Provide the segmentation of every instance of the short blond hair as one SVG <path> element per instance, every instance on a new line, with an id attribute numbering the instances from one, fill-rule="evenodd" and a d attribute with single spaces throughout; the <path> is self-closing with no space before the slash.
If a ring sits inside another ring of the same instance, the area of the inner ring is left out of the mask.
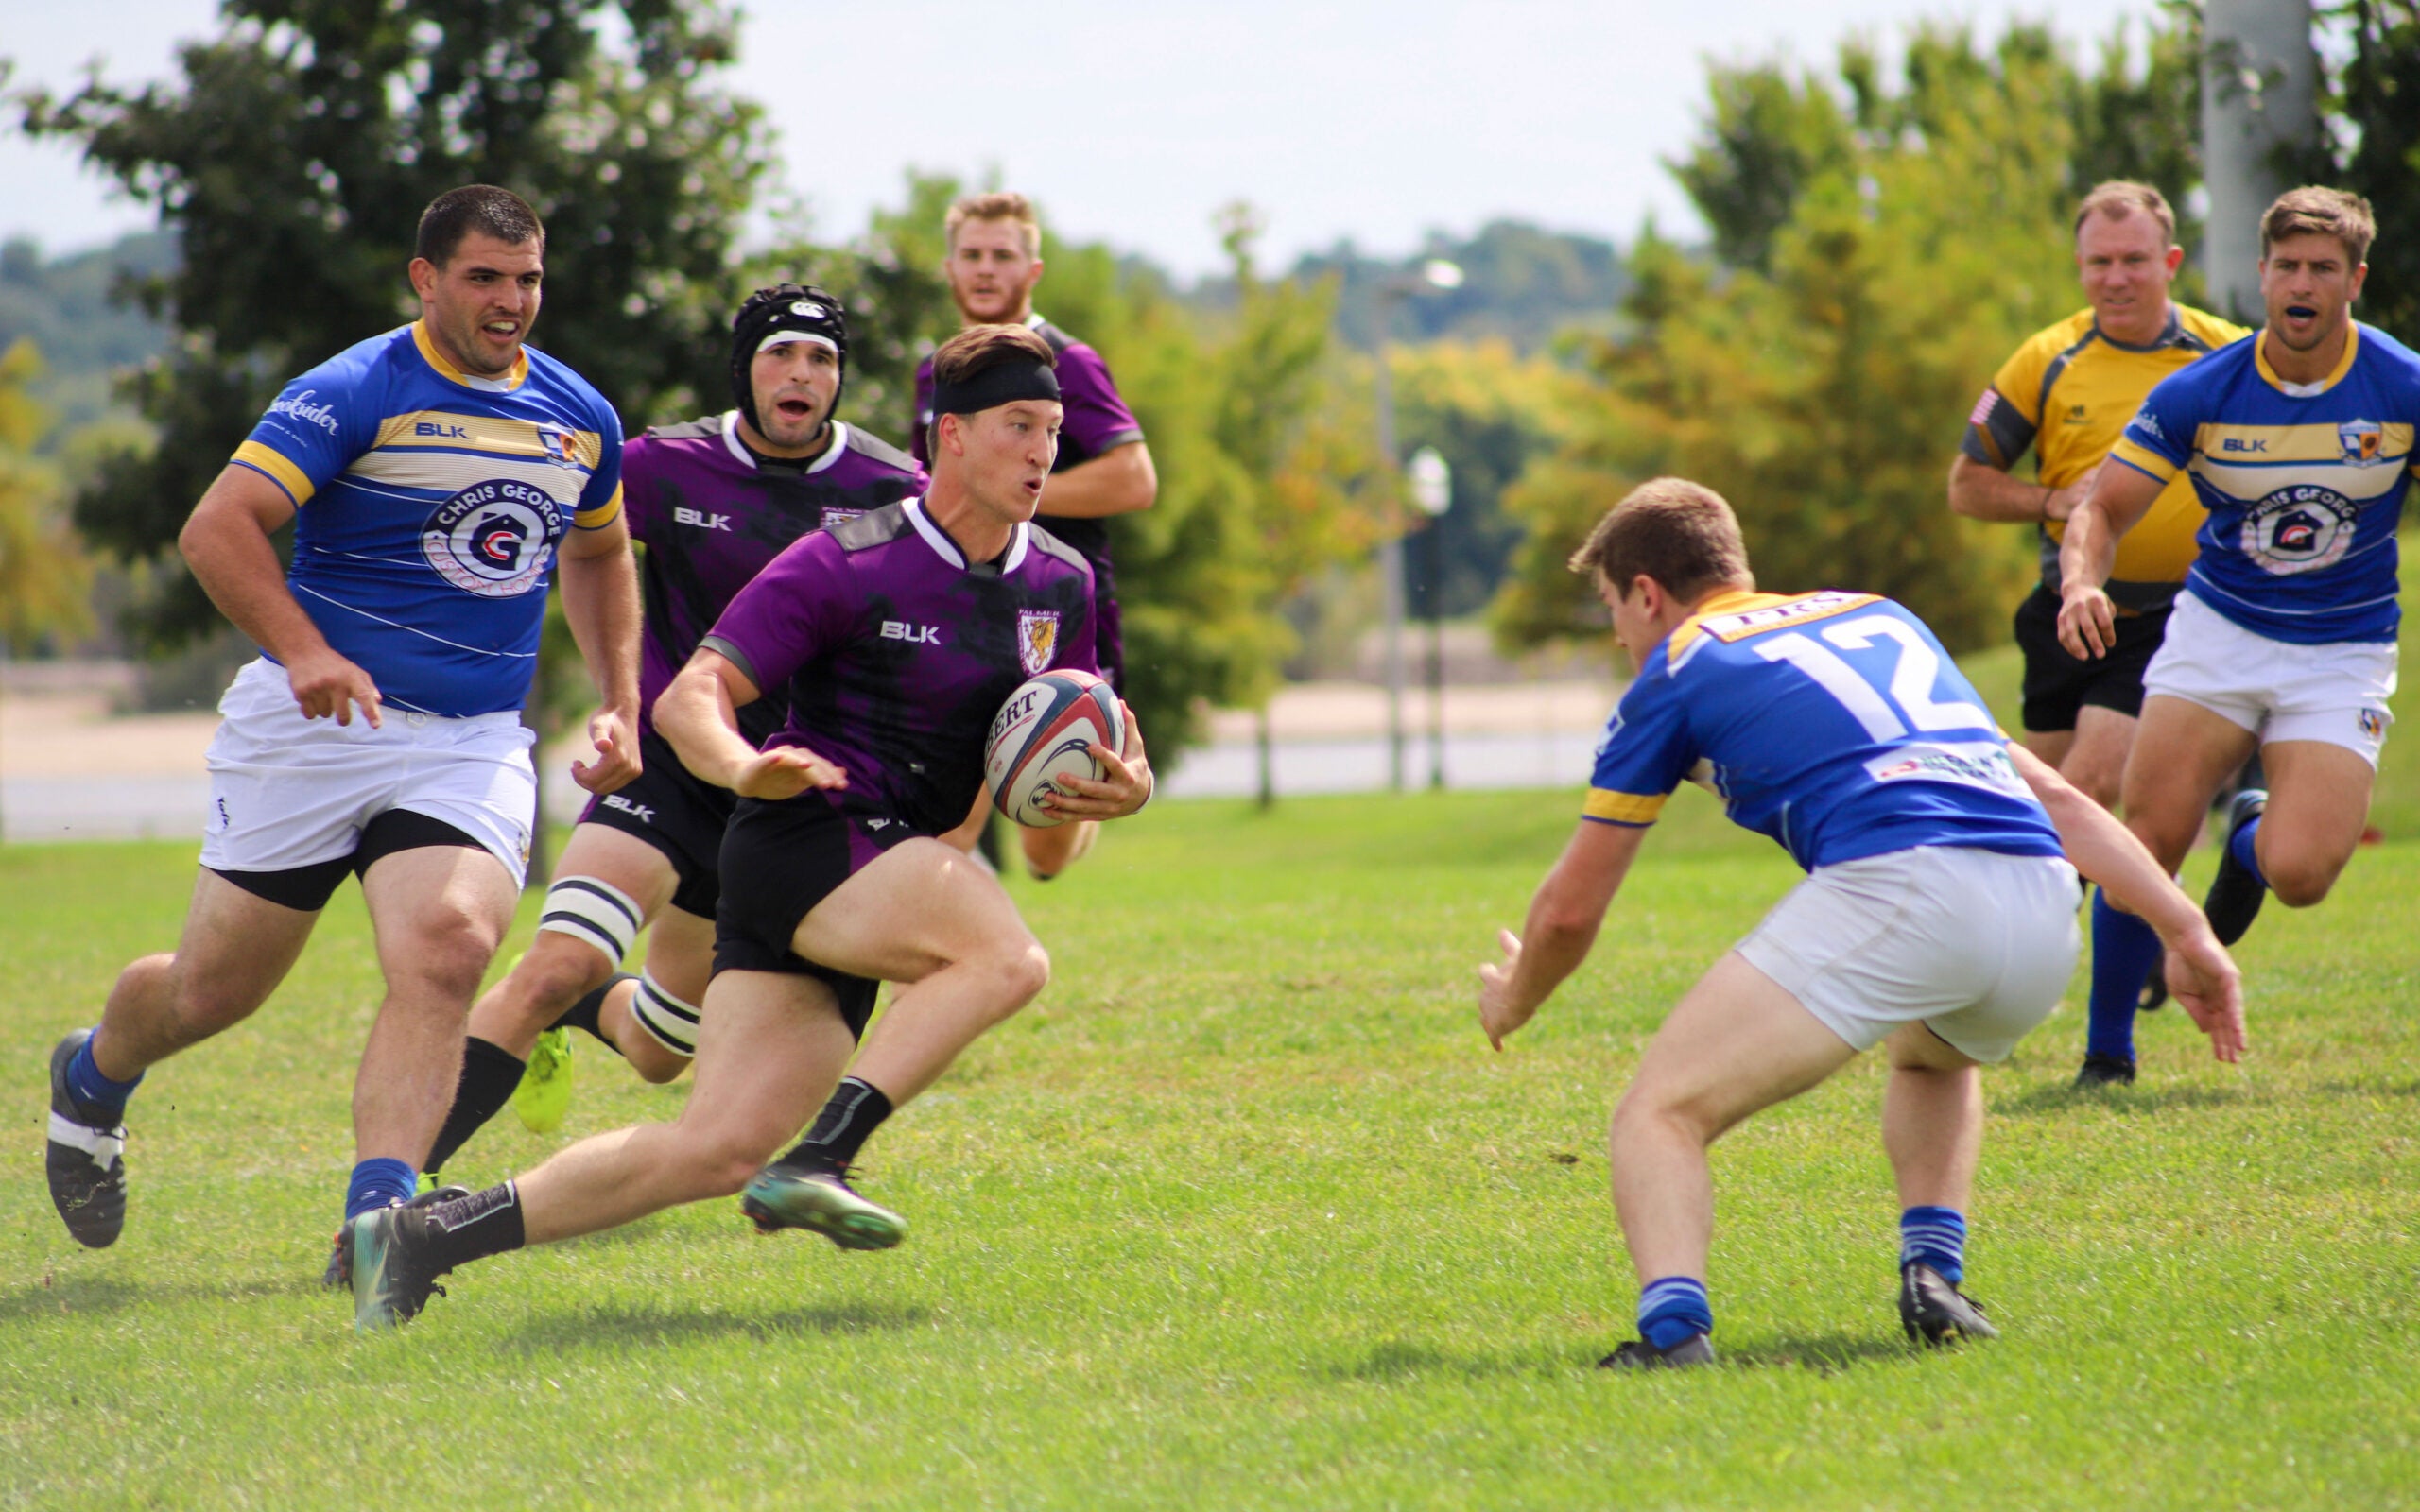
<path id="1" fill-rule="evenodd" d="M 1600 574 L 1626 596 L 1637 576 L 1651 577 L 1675 598 L 1691 603 L 1710 589 L 1731 585 L 1753 588 L 1754 582 L 1736 513 L 1719 493 L 1698 483 L 1676 477 L 1659 477 L 1637 486 L 1600 520 L 1568 561 L 1569 570 L 1583 575 Z"/>
<path id="2" fill-rule="evenodd" d="M 2302 186 L 2284 193 L 2265 211 L 2261 222 L 2261 257 L 2266 260 L 2273 243 L 2299 235 L 2318 234 L 2335 237 L 2344 248 L 2351 266 L 2360 266 L 2376 235 L 2376 223 L 2370 203 L 2357 194 L 2323 186 Z"/>
<path id="3" fill-rule="evenodd" d="M 946 247 L 954 252 L 959 231 L 967 221 L 1010 222 L 1020 227 L 1028 256 L 1039 257 L 1041 249 L 1041 229 L 1033 205 L 1024 195 L 1004 191 L 995 191 L 961 198 L 949 209 L 944 223 Z"/>
<path id="4" fill-rule="evenodd" d="M 2094 186 L 2081 200 L 2074 220 L 2073 232 L 2076 235 L 2096 213 L 2119 220 L 2135 213 L 2147 214 L 2161 226 L 2164 246 L 2174 246 L 2176 222 L 2173 211 L 2162 194 L 2151 185 L 2130 180 L 2107 180 Z"/>

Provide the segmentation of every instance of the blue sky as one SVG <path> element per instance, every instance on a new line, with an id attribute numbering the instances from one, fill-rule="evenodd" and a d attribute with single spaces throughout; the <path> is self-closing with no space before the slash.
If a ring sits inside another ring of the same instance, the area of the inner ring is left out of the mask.
<path id="1" fill-rule="evenodd" d="M 2146 0 L 1702 0 L 1649 6 L 1605 0 L 1335 0 L 1313 6 L 1295 0 L 1051 0 L 1022 8 L 908 0 L 847 6 L 761 0 L 750 8 L 733 88 L 765 104 L 781 132 L 785 182 L 826 237 L 856 232 L 871 206 L 893 200 L 908 165 L 1000 177 L 1041 199 L 1062 232 L 1147 254 L 1185 274 L 1218 264 L 1213 212 L 1238 197 L 1261 207 L 1273 261 L 1350 237 L 1370 251 L 1408 251 L 1428 229 L 1465 232 L 1497 215 L 1626 240 L 1651 212 L 1669 231 L 1697 227 L 1661 163 L 1686 146 L 1702 111 L 1703 63 L 1787 54 L 1811 65 L 1828 61 L 1840 40 L 1862 29 L 1888 43 L 1918 17 L 1965 19 L 1993 33 L 2013 14 L 2046 20 L 2079 49 L 2154 8 Z M 109 79 L 130 82 L 167 76 L 175 41 L 215 29 L 216 0 L 113 0 L 110 5 L 0 0 L 0 55 L 16 60 L 15 82 L 66 86 L 96 57 Z M 78 165 L 71 150 L 0 138 L 0 236 L 32 235 L 54 254 L 101 243 L 149 219 Z"/>

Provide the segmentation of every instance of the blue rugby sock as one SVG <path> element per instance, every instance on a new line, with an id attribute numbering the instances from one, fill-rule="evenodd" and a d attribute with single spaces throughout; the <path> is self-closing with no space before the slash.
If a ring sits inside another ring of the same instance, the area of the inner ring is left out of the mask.
<path id="1" fill-rule="evenodd" d="M 1962 1213 L 1948 1207 L 1918 1206 L 1904 1210 L 1900 1220 L 1901 1237 L 1900 1264 L 1925 1263 L 1953 1284 L 1962 1280 L 1962 1253 L 1967 1228 Z"/>
<path id="2" fill-rule="evenodd" d="M 1698 1333 L 1710 1333 L 1713 1323 L 1707 1291 L 1703 1281 L 1687 1277 L 1670 1277 L 1655 1280 L 1643 1289 L 1638 1303 L 1638 1326 L 1642 1339 L 1659 1350 L 1668 1349 Z"/>
<path id="3" fill-rule="evenodd" d="M 68 1091 L 80 1110 L 113 1124 L 122 1118 L 126 1103 L 146 1074 L 140 1073 L 128 1081 L 113 1080 L 99 1071 L 91 1050 L 96 1035 L 87 1038 L 67 1065 L 65 1075 Z"/>
<path id="4" fill-rule="evenodd" d="M 361 1161 L 354 1168 L 346 1201 L 345 1216 L 348 1221 L 364 1212 L 383 1208 L 396 1202 L 409 1202 L 416 1193 L 417 1174 L 408 1163 L 393 1158 L 375 1158 Z"/>
<path id="5" fill-rule="evenodd" d="M 2258 862 L 2256 846 L 2256 837 L 2263 817 L 2256 815 L 2237 830 L 2229 839 L 2228 848 L 2233 859 L 2257 881 L 2264 889 L 2269 885 Z"/>
<path id="6" fill-rule="evenodd" d="M 2118 910 L 2109 903 L 2103 891 L 2096 889 L 2092 909 L 2093 955 L 2086 1053 L 2132 1062 L 2135 1057 L 2133 1028 L 2142 986 L 2164 950 L 2155 932 L 2138 917 Z"/>

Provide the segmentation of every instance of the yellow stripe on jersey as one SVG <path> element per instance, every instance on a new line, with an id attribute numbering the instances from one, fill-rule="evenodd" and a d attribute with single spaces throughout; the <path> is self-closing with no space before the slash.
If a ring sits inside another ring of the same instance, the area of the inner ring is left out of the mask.
<path id="1" fill-rule="evenodd" d="M 1636 795 L 1592 788 L 1585 801 L 1582 814 L 1588 818 L 1626 825 L 1642 826 L 1653 823 L 1668 800 L 1668 795 Z"/>
<path id="2" fill-rule="evenodd" d="M 471 378 L 443 356 L 438 350 L 423 319 L 412 324 L 411 333 L 417 350 L 433 369 L 450 381 L 469 387 L 475 387 Z M 502 382 L 505 391 L 516 389 L 527 379 L 530 366 L 526 352 L 516 352 L 515 363 Z"/>
<path id="3" fill-rule="evenodd" d="M 451 493 L 490 480 L 510 480 L 544 492 L 567 511 L 575 507 L 592 474 L 533 458 L 510 458 L 486 454 L 425 448 L 390 447 L 363 453 L 345 472 L 345 477 L 367 483 Z"/>
<path id="4" fill-rule="evenodd" d="M 578 464 L 593 472 L 602 457 L 602 441 L 598 434 L 503 417 L 424 409 L 393 416 L 382 422 L 372 449 L 406 447 L 477 451 L 489 455 Z"/>
<path id="5" fill-rule="evenodd" d="M 2415 426 L 2408 422 L 2357 424 L 2359 429 L 2351 436 L 2339 424 L 2261 425 L 2205 423 L 2197 428 L 2193 448 L 2215 461 L 2226 464 L 2325 463 L 2333 466 L 2377 467 L 2405 458 L 2413 449 Z"/>
<path id="6" fill-rule="evenodd" d="M 1696 613 L 1673 629 L 1667 647 L 1668 665 L 1677 670 L 1703 635 L 1728 644 L 1786 624 L 1810 623 L 1876 602 L 1877 595 L 1829 591 L 1806 594 L 1764 593 L 1734 590 L 1713 595 L 1699 606 Z"/>
<path id="7" fill-rule="evenodd" d="M 236 449 L 231 460 L 251 466 L 268 476 L 288 493 L 299 508 L 316 493 L 315 487 L 302 470 L 285 456 L 264 444 L 248 439 Z"/>
<path id="8" fill-rule="evenodd" d="M 618 482 L 613 494 L 604 504 L 595 508 L 576 513 L 574 519 L 575 527 L 585 530 L 605 528 L 620 516 L 624 500 L 624 489 Z"/>
<path id="9" fill-rule="evenodd" d="M 2315 388 L 2304 391 L 2304 397 L 2309 397 L 2332 387 L 2349 372 L 2358 355 L 2360 336 L 2358 323 L 2348 321 L 2346 327 L 2346 343 L 2339 363 Z M 2265 381 L 2282 391 L 2290 391 L 2289 385 L 2276 374 L 2267 358 L 2264 333 L 2261 345 L 2255 348 L 2254 356 L 2257 372 Z"/>
<path id="10" fill-rule="evenodd" d="M 2182 471 L 2164 457 L 2122 438 L 2112 448 L 2108 455 L 2113 459 L 2129 464 L 2165 484 L 2176 478 Z"/>

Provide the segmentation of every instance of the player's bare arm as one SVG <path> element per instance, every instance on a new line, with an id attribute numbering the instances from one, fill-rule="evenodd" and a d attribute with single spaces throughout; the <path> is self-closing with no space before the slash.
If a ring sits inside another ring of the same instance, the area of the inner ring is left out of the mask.
<path id="1" fill-rule="evenodd" d="M 2078 658 L 2105 656 L 2116 644 L 2115 608 L 2104 588 L 2115 562 L 2118 541 L 2148 513 L 2166 485 L 2135 467 L 2103 463 L 2098 471 L 2092 492 L 2068 520 L 2059 554 L 2063 598 L 2057 627 L 2062 645 Z"/>
<path id="2" fill-rule="evenodd" d="M 2247 1041 L 2239 973 L 2233 960 L 2212 933 L 2204 910 L 2186 895 L 2133 833 L 2107 811 L 2018 745 L 2008 746 L 2014 763 L 2050 816 L 2070 862 L 2086 877 L 2102 885 L 2118 903 L 2152 926 L 2168 951 L 2166 970 L 2169 989 L 2211 1040 L 2214 1056 L 2223 1062 L 2237 1062 Z"/>
<path id="3" fill-rule="evenodd" d="M 1638 827 L 1590 821 L 1582 821 L 1531 900 L 1521 936 L 1500 931 L 1504 960 L 1480 966 L 1480 1024 L 1494 1047 L 1500 1051 L 1504 1039 L 1523 1026 L 1589 954 L 1606 913 L 1637 852 L 1646 831 Z"/>
<path id="4" fill-rule="evenodd" d="M 618 516 L 603 528 L 572 532 L 559 547 L 558 571 L 565 617 L 601 696 L 601 706 L 587 727 L 597 759 L 571 765 L 574 779 L 584 789 L 598 794 L 614 792 L 641 773 L 638 737 L 640 593 L 626 521 Z"/>
<path id="5" fill-rule="evenodd" d="M 253 468 L 230 464 L 204 494 L 179 536 L 179 548 L 193 573 L 223 614 L 286 670 L 296 702 L 306 718 L 332 717 L 348 726 L 355 704 L 372 728 L 381 726 L 381 696 L 369 672 L 333 650 L 290 592 L 271 537 L 292 520 L 297 508 L 284 490 Z"/>
<path id="6" fill-rule="evenodd" d="M 1045 489 L 1044 509 L 1046 514 L 1069 518 L 1101 518 L 1149 509 L 1156 500 L 1157 477 L 1147 441 L 1135 440 L 1114 448 L 1099 456 L 1051 474 Z"/>
<path id="7" fill-rule="evenodd" d="M 752 679 L 735 662 L 715 651 L 700 648 L 659 697 L 654 712 L 655 725 L 692 773 L 750 799 L 777 799 L 794 797 L 812 788 L 836 789 L 848 785 L 845 772 L 801 747 L 778 747 L 759 753 L 739 731 L 735 712 L 762 696 Z"/>
<path id="8" fill-rule="evenodd" d="M 1059 779 L 1060 794 L 1048 799 L 1048 807 L 1074 819 L 1111 819 L 1126 816 L 1141 809 L 1152 794 L 1154 781 L 1139 729 L 1132 711 L 1121 702 L 1126 734 L 1122 754 L 1097 744 L 1087 748 L 1105 774 L 1099 781 L 1064 776 Z"/>
<path id="9" fill-rule="evenodd" d="M 2019 479 L 2006 471 L 1974 459 L 1962 452 L 1953 458 L 1948 479 L 1948 504 L 1954 514 L 1986 523 L 2055 523 L 2068 520 L 2086 498 L 2100 469 L 2097 467 L 2070 484 L 2057 488 Z"/>

